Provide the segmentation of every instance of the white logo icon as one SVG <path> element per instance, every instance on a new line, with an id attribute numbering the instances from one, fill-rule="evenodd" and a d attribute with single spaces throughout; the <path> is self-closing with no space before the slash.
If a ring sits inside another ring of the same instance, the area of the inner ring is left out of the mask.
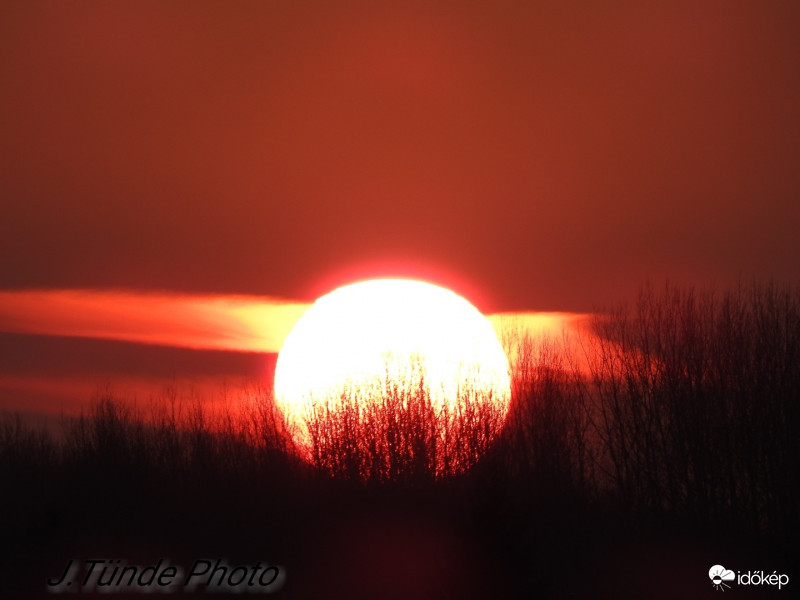
<path id="1" fill-rule="evenodd" d="M 725 569 L 722 565 L 713 565 L 709 571 L 709 577 L 711 580 L 713 587 L 719 590 L 725 591 L 725 588 L 731 588 L 726 582 L 735 580 L 735 575 L 733 571 Z"/>

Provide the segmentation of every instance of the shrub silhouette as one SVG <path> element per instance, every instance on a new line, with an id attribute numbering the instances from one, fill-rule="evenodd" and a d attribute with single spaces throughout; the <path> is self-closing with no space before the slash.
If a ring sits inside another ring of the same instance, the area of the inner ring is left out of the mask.
<path id="1" fill-rule="evenodd" d="M 65 420 L 60 436 L 32 429 L 17 415 L 0 416 L 0 525 L 7 550 L 0 561 L 0 585 L 19 569 L 33 568 L 29 557 L 51 555 L 64 565 L 56 544 L 88 539 L 83 554 L 94 553 L 96 539 L 132 539 L 147 531 L 181 541 L 191 553 L 214 542 L 228 549 L 231 535 L 241 549 L 291 548 L 294 539 L 341 515 L 340 506 L 367 507 L 385 492 L 432 506 L 437 517 L 458 523 L 460 533 L 497 548 L 514 573 L 527 573 L 519 582 L 519 592 L 568 574 L 559 564 L 572 565 L 591 543 L 606 548 L 631 529 L 647 537 L 660 527 L 723 540 L 735 535 L 749 543 L 774 544 L 789 556 L 799 530 L 800 424 L 800 294 L 796 288 L 756 282 L 720 292 L 672 285 L 643 287 L 636 302 L 596 314 L 589 332 L 544 341 L 513 330 L 505 341 L 512 357 L 512 396 L 507 418 L 490 399 L 472 390 L 459 390 L 459 404 L 439 406 L 421 370 L 405 386 L 392 377 L 381 381 L 380 402 L 363 400 L 364 388 L 351 387 L 320 400 L 306 417 L 311 441 L 311 462 L 300 460 L 289 429 L 267 389 L 257 389 L 219 409 L 174 389 L 150 405 L 126 402 L 108 390 L 100 393 L 84 416 Z"/>
<path id="2" fill-rule="evenodd" d="M 800 416 L 800 298 L 797 289 L 756 283 L 717 294 L 668 284 L 660 292 L 650 285 L 643 286 L 634 307 L 622 306 L 595 320 L 596 342 L 589 354 L 593 372 L 584 392 L 601 449 L 595 460 L 606 476 L 605 482 L 629 515 L 681 515 L 699 526 L 712 525 L 745 528 L 752 533 L 778 532 L 790 522 L 797 523 L 797 478 L 800 471 L 800 447 L 797 434 Z"/>
<path id="3" fill-rule="evenodd" d="M 308 458 L 317 468 L 330 475 L 369 482 L 423 482 L 466 471 L 479 460 L 501 429 L 506 410 L 502 402 L 496 403 L 492 392 L 478 389 L 469 382 L 476 380 L 465 373 L 464 382 L 451 392 L 454 397 L 433 394 L 427 382 L 422 359 L 414 357 L 399 369 L 387 359 L 386 376 L 367 385 L 362 382 L 345 385 L 341 389 L 312 400 L 305 422 L 309 436 Z"/>
<path id="4" fill-rule="evenodd" d="M 756 283 L 720 293 L 670 285 L 660 290 L 644 285 L 635 304 L 615 307 L 594 317 L 591 336 L 584 336 L 577 345 L 565 339 L 535 339 L 521 331 L 511 331 L 505 342 L 512 360 L 512 397 L 508 416 L 487 394 L 465 386 L 457 390 L 458 403 L 437 404 L 419 364 L 412 364 L 406 379 L 387 376 L 371 390 L 354 385 L 319 400 L 305 417 L 310 437 L 310 461 L 321 473 L 368 482 L 426 481 L 468 471 L 490 454 L 492 468 L 509 476 L 515 473 L 548 488 L 614 499 L 632 520 L 640 515 L 678 514 L 698 523 L 745 522 L 752 531 L 778 531 L 786 519 L 797 521 L 797 476 L 800 470 L 800 293 L 792 288 Z M 256 468 L 300 469 L 292 436 L 268 389 L 254 389 L 244 398 L 236 399 L 236 410 L 211 411 L 200 399 L 180 397 L 173 389 L 146 410 L 101 391 L 84 416 L 66 422 L 61 438 L 28 428 L 18 416 L 6 416 L 0 423 L 0 467 L 9 483 L 65 468 L 82 468 L 111 481 L 118 473 L 164 473 L 177 480 L 197 470 L 217 470 L 231 478 Z M 577 365 L 589 364 L 588 374 Z"/>
<path id="5" fill-rule="evenodd" d="M 586 399 L 578 382 L 580 373 L 568 353 L 569 341 L 566 337 L 536 338 L 524 330 L 510 329 L 504 342 L 512 359 L 512 403 L 500 450 L 505 468 L 532 481 L 534 487 L 547 488 L 549 495 L 580 490 L 584 494 L 591 494 L 594 487 L 594 468 L 589 420 L 586 410 Z"/>

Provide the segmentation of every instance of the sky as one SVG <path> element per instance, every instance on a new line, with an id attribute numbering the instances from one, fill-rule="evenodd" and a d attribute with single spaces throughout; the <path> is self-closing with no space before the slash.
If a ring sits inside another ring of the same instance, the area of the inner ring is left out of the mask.
<path id="1" fill-rule="evenodd" d="M 586 312 L 631 295 L 646 279 L 720 285 L 742 278 L 800 279 L 800 34 L 800 5 L 794 1 L 558 2 L 147 2 L 47 2 L 24 0 L 0 5 L 0 290 L 7 294 L 0 321 L 7 324 L 24 293 L 57 294 L 64 290 L 182 298 L 246 298 L 243 302 L 307 303 L 340 284 L 374 276 L 401 275 L 427 279 L 459 291 L 485 313 L 516 311 Z M 72 335 L 44 325 L 54 313 L 44 311 L 39 326 L 4 326 L 0 354 L 14 355 L 27 335 Z M 18 377 L 23 367 L 4 358 L 0 377 Z M 187 357 L 200 350 L 182 345 Z"/>

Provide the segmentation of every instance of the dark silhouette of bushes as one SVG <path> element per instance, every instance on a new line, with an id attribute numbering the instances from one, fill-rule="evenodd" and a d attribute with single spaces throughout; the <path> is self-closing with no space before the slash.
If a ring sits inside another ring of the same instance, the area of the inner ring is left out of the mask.
<path id="1" fill-rule="evenodd" d="M 499 467 L 512 476 L 529 480 L 532 486 L 548 490 L 548 494 L 558 498 L 564 494 L 592 495 L 595 485 L 593 446 L 589 429 L 591 425 L 586 410 L 586 400 L 576 379 L 580 377 L 567 351 L 569 341 L 562 337 L 536 339 L 524 331 L 512 329 L 505 342 L 512 360 L 512 399 L 505 430 L 494 453 L 501 458 Z"/>
<path id="2" fill-rule="evenodd" d="M 661 290 L 644 285 L 635 304 L 616 307 L 594 317 L 591 335 L 584 335 L 577 345 L 563 338 L 537 339 L 517 330 L 506 340 L 512 360 L 512 400 L 505 426 L 502 411 L 480 391 L 460 388 L 458 403 L 436 407 L 422 370 L 402 384 L 387 376 L 377 402 L 362 400 L 375 391 L 343 388 L 338 398 L 322 398 L 308 416 L 310 461 L 321 473 L 358 481 L 415 483 L 467 472 L 480 462 L 490 462 L 496 473 L 521 478 L 547 490 L 587 498 L 613 498 L 631 520 L 677 514 L 695 523 L 739 523 L 756 533 L 779 531 L 785 523 L 798 521 L 796 481 L 800 470 L 800 293 L 771 283 L 742 286 L 721 293 L 667 285 Z M 293 470 L 301 463 L 287 426 L 267 390 L 254 390 L 247 399 L 236 399 L 236 410 L 213 415 L 198 399 L 180 398 L 175 390 L 147 408 L 119 401 L 109 392 L 100 393 L 85 415 L 66 423 L 61 440 L 24 426 L 19 417 L 5 418 L 0 425 L 0 466 L 7 481 L 33 480 L 49 470 L 78 469 L 109 482 L 122 473 L 180 481 L 211 470 L 231 479 L 264 469 Z"/>
<path id="3" fill-rule="evenodd" d="M 484 454 L 502 427 L 505 409 L 495 402 L 491 392 L 478 389 L 470 384 L 470 378 L 454 392 L 455 397 L 438 401 L 433 395 L 425 376 L 422 360 L 416 359 L 404 368 L 402 377 L 391 377 L 387 364 L 386 377 L 370 386 L 361 384 L 344 387 L 336 394 L 330 394 L 316 400 L 305 420 L 309 435 L 309 459 L 318 469 L 333 476 L 374 483 L 389 482 L 422 483 L 469 470 Z"/>
<path id="4" fill-rule="evenodd" d="M 788 554 L 799 526 L 800 428 L 800 294 L 796 288 L 757 283 L 719 292 L 669 285 L 643 287 L 636 302 L 597 314 L 587 332 L 547 340 L 512 331 L 506 342 L 512 357 L 512 398 L 505 424 L 494 404 L 474 391 L 460 389 L 456 407 L 438 411 L 423 373 L 405 387 L 387 377 L 380 402 L 359 403 L 359 389 L 343 389 L 338 397 L 320 402 L 309 416 L 310 462 L 301 459 L 269 390 L 256 389 L 221 410 L 173 390 L 153 404 L 127 403 L 108 391 L 100 393 L 84 416 L 65 420 L 62 434 L 56 436 L 28 427 L 18 415 L 0 417 L 0 525 L 6 545 L 0 561 L 0 581 L 28 564 L 30 557 L 49 556 L 63 567 L 62 543 L 74 554 L 94 555 L 101 540 L 168 538 L 188 557 L 232 547 L 258 555 L 285 552 L 304 557 L 317 533 L 342 517 L 378 504 L 397 512 L 416 510 L 452 524 L 460 536 L 490 549 L 501 573 L 514 574 L 511 593 L 545 589 L 544 596 L 558 597 L 579 567 L 589 565 L 630 532 L 685 531 L 720 539 L 722 534 L 773 545 Z"/>
<path id="5" fill-rule="evenodd" d="M 797 432 L 800 421 L 800 301 L 799 291 L 771 283 L 737 287 L 721 294 L 668 285 L 660 291 L 649 285 L 642 288 L 635 306 L 620 308 L 595 320 L 596 342 L 589 350 L 592 374 L 585 393 L 602 450 L 596 461 L 606 475 L 605 483 L 630 515 L 679 515 L 700 527 L 711 525 L 744 528 L 753 534 L 776 533 L 797 520 L 797 484 L 800 465 L 800 449 Z"/>

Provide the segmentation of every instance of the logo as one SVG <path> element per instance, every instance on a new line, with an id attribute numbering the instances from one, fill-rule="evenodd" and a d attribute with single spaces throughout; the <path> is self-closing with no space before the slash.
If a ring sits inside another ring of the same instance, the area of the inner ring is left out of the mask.
<path id="1" fill-rule="evenodd" d="M 785 574 L 778 574 L 775 570 L 771 573 L 760 571 L 749 571 L 745 572 L 737 571 L 735 575 L 733 570 L 727 569 L 721 565 L 715 565 L 710 568 L 708 573 L 713 587 L 718 590 L 723 591 L 731 588 L 729 581 L 741 586 L 775 586 L 780 590 L 789 583 L 789 576 Z"/>
<path id="2" fill-rule="evenodd" d="M 733 571 L 725 569 L 722 565 L 713 565 L 709 571 L 709 577 L 715 589 L 725 591 L 725 588 L 730 588 L 731 586 L 727 582 L 735 580 L 735 575 Z"/>

